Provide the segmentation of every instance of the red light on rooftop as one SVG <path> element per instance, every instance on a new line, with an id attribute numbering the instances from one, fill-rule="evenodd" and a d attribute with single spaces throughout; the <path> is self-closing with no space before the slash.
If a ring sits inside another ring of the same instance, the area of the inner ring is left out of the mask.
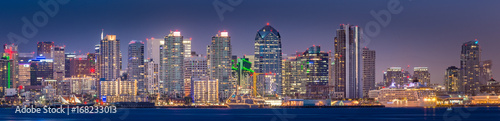
<path id="1" fill-rule="evenodd" d="M 270 25 L 268 21 L 266 25 L 269 26 Z"/>
<path id="2" fill-rule="evenodd" d="M 151 37 L 151 39 L 156 39 L 153 37 Z"/>

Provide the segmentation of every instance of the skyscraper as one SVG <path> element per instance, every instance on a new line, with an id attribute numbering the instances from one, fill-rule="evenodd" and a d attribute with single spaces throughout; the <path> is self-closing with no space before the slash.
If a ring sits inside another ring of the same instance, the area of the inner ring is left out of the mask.
<path id="1" fill-rule="evenodd" d="M 54 46 L 53 49 L 52 56 L 53 54 L 54 64 L 54 79 L 59 80 L 57 81 L 62 81 L 65 76 L 65 48 L 62 46 Z"/>
<path id="2" fill-rule="evenodd" d="M 99 51 L 100 53 L 99 60 L 98 65 L 99 63 L 100 80 L 102 80 L 109 81 L 114 80 L 120 77 L 121 63 L 121 62 L 120 41 L 116 39 L 116 35 L 106 35 L 102 41 L 101 39 Z"/>
<path id="3" fill-rule="evenodd" d="M 430 79 L 430 74 L 428 70 L 428 67 L 414 67 L 414 72 L 413 77 L 419 80 L 420 83 L 427 86 L 427 85 L 431 84 Z"/>
<path id="4" fill-rule="evenodd" d="M 42 85 L 42 81 L 45 80 L 50 79 L 54 79 L 53 76 L 53 59 L 46 59 L 46 58 L 42 56 L 39 56 L 35 59 L 30 60 L 30 77 L 30 82 L 31 86 L 38 86 Z"/>
<path id="5" fill-rule="evenodd" d="M 147 75 L 144 84 L 145 82 L 146 88 L 145 86 L 146 92 L 147 92 L 150 94 L 158 94 L 159 92 L 159 72 L 159 64 L 158 64 L 151 59 L 146 63 L 145 67 L 146 69 L 145 74 Z"/>
<path id="6" fill-rule="evenodd" d="M 37 45 L 37 55 L 35 56 L 43 56 L 47 58 L 53 58 L 53 54 L 52 52 L 54 48 L 53 48 L 54 46 L 54 42 L 38 42 Z"/>
<path id="7" fill-rule="evenodd" d="M 361 29 L 357 26 L 348 25 L 341 24 L 339 29 L 337 29 L 337 35 L 334 40 L 335 54 L 335 79 L 336 77 L 335 86 L 335 93 L 336 97 L 345 98 L 361 98 L 363 95 L 362 88 L 363 90 L 363 83 L 362 79 L 363 75 L 362 51 L 360 46 L 361 38 Z"/>
<path id="8" fill-rule="evenodd" d="M 11 65 L 10 71 L 11 75 L 10 81 L 12 81 L 12 83 L 11 87 L 16 87 L 20 84 L 19 79 L 19 59 L 18 46 L 13 44 L 5 44 L 4 47 L 4 56 L 8 56 L 9 58 L 9 60 L 13 61 L 9 64 Z"/>
<path id="9" fill-rule="evenodd" d="M 181 36 L 181 32 L 177 31 L 173 32 L 171 31 L 169 35 L 165 36 L 164 40 L 164 44 L 159 48 L 161 49 L 160 56 L 161 60 L 160 73 L 160 83 L 164 85 L 162 92 L 168 92 L 169 97 L 178 98 L 182 98 L 184 95 L 184 70 L 183 66 L 184 60 L 184 53 L 183 36 Z"/>
<path id="10" fill-rule="evenodd" d="M 463 43 L 461 51 L 461 59 L 460 63 L 461 65 L 460 70 L 461 76 L 460 81 L 461 79 L 461 91 L 469 95 L 475 95 L 479 92 L 480 80 L 480 66 L 481 68 L 480 61 L 481 57 L 480 59 L 481 50 L 477 40 L 475 41 L 471 41 L 464 43 Z"/>
<path id="11" fill-rule="evenodd" d="M 25 86 L 29 86 L 30 84 L 30 77 L 31 79 L 30 73 L 31 75 L 30 68 L 30 64 L 29 60 L 34 58 L 35 57 L 35 53 L 34 52 L 32 53 L 19 53 L 19 58 L 18 60 L 19 64 L 18 69 L 19 67 L 19 74 L 18 78 L 19 82 L 16 87 L 21 86 L 19 85 Z"/>
<path id="12" fill-rule="evenodd" d="M 460 91 L 459 88 L 461 86 L 459 82 L 459 77 L 460 79 L 459 72 L 460 72 L 458 68 L 454 66 L 451 66 L 447 68 L 445 72 L 444 85 L 448 93 L 458 93 Z"/>
<path id="13" fill-rule="evenodd" d="M 130 81 L 137 81 L 137 90 L 140 94 L 141 93 L 145 92 L 144 73 L 145 70 L 144 65 L 144 42 L 135 40 L 133 40 L 129 42 L 128 51 L 128 58 L 127 75 L 128 73 L 127 79 Z"/>
<path id="14" fill-rule="evenodd" d="M 208 73 L 211 79 L 218 81 L 219 91 L 219 98 L 222 99 L 227 99 L 233 93 L 234 85 L 231 84 L 230 79 L 232 78 L 231 75 L 232 70 L 231 67 L 231 59 L 232 53 L 231 38 L 228 34 L 228 32 L 219 32 L 219 33 L 212 37 L 212 40 L 210 45 L 208 45 L 207 50 L 207 60 L 208 64 L 207 64 L 209 71 Z"/>
<path id="15" fill-rule="evenodd" d="M 329 64 L 329 57 L 328 53 L 321 51 L 320 46 L 312 46 L 302 53 L 297 57 L 297 61 L 300 61 L 301 65 L 305 71 L 306 78 L 300 80 L 307 80 L 305 81 L 306 87 L 306 97 L 310 99 L 324 99 L 328 98 L 329 94 L 328 78 L 329 78 L 328 74 Z"/>
<path id="16" fill-rule="evenodd" d="M 151 39 L 147 39 L 147 54 L 148 54 L 147 58 L 152 59 L 154 63 L 159 64 L 160 62 L 160 46 L 164 44 L 164 40 L 163 39 L 149 38 Z"/>
<path id="17" fill-rule="evenodd" d="M 254 53 L 255 57 L 255 62 L 254 64 L 256 73 L 272 73 L 270 79 L 271 81 L 275 81 L 277 83 L 277 87 L 273 94 L 282 95 L 281 69 L 282 63 L 282 54 L 281 37 L 279 31 L 274 28 L 268 24 L 262 28 L 256 33 L 255 42 L 255 49 Z"/>
<path id="18" fill-rule="evenodd" d="M 12 79 L 14 75 L 12 73 L 13 66 L 14 68 L 15 66 L 11 64 L 13 64 L 13 60 L 10 59 L 9 56 L 4 56 L 0 58 L 0 97 L 3 97 L 5 93 L 5 90 L 9 88 L 13 88 L 13 85 L 14 83 Z"/>
<path id="19" fill-rule="evenodd" d="M 301 53 L 299 53 L 288 56 L 285 56 L 282 62 L 282 86 L 283 96 L 285 97 L 289 97 L 293 99 L 301 98 L 302 96 L 306 94 L 306 81 L 307 77 L 305 72 L 306 70 L 302 64 L 302 62 L 297 60 L 297 59 L 300 54 Z"/>
<path id="20" fill-rule="evenodd" d="M 487 82 L 489 79 L 490 81 L 492 77 L 493 79 L 492 70 L 492 60 L 486 60 L 481 62 L 481 70 L 480 74 L 481 72 L 480 79 L 481 85 L 483 85 L 487 84 Z"/>
<path id="21" fill-rule="evenodd" d="M 385 78 L 384 82 L 385 82 L 384 86 L 388 87 L 392 85 L 394 82 L 394 86 L 398 86 L 398 87 L 404 84 L 404 79 L 401 67 L 392 67 L 388 68 L 385 74 Z"/>
<path id="22" fill-rule="evenodd" d="M 375 67 L 376 53 L 375 51 L 365 47 L 364 49 L 363 47 L 363 97 L 368 97 L 368 92 L 375 89 Z"/>
<path id="23" fill-rule="evenodd" d="M 185 96 L 189 96 L 191 93 L 191 83 L 193 78 L 199 78 L 208 76 L 208 74 L 207 59 L 204 57 L 193 57 L 193 56 L 184 59 L 184 76 L 185 92 Z"/>

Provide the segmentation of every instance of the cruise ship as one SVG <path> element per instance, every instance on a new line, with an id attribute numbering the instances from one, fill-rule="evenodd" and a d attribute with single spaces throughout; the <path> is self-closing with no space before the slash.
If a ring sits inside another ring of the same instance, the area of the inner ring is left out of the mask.
<path id="1" fill-rule="evenodd" d="M 431 88 L 415 86 L 419 84 L 410 84 L 409 86 L 402 88 L 388 87 L 390 88 L 384 88 L 379 91 L 379 94 L 377 99 L 379 102 L 387 107 L 431 107 L 436 106 L 436 102 L 437 98 L 436 97 L 435 90 Z"/>

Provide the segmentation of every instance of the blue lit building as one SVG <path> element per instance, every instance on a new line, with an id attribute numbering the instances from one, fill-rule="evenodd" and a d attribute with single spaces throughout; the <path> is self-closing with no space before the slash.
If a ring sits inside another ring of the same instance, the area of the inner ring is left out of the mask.
<path id="1" fill-rule="evenodd" d="M 42 84 L 42 80 L 49 79 L 54 79 L 53 76 L 53 59 L 47 59 L 43 56 L 40 56 L 35 59 L 32 59 L 28 62 L 30 62 L 30 82 L 31 86 L 41 86 Z"/>
<path id="2" fill-rule="evenodd" d="M 281 37 L 278 31 L 272 27 L 268 24 L 258 31 L 255 38 L 255 61 L 254 65 L 256 70 L 254 71 L 257 73 L 272 73 L 267 75 L 266 76 L 266 83 L 272 83 L 267 85 L 273 85 L 277 88 L 268 88 L 264 89 L 265 95 L 272 95 L 276 94 L 281 95 L 282 93 L 281 80 L 282 52 L 281 41 Z"/>

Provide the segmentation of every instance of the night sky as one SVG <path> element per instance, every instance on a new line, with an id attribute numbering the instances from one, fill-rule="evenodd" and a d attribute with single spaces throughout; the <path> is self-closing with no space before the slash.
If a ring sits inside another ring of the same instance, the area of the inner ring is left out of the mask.
<path id="1" fill-rule="evenodd" d="M 94 45 L 99 43 L 102 28 L 105 34 L 115 34 L 121 42 L 121 50 L 124 57 L 123 64 L 126 68 L 128 42 L 132 40 L 143 40 L 153 37 L 162 38 L 172 30 L 179 30 L 185 38 L 192 38 L 192 47 L 197 53 L 206 54 L 206 47 L 217 32 L 226 30 L 232 38 L 233 53 L 241 57 L 245 54 L 253 54 L 254 48 L 254 39 L 257 31 L 268 23 L 279 31 L 282 37 L 282 47 L 284 54 L 291 54 L 297 51 L 302 51 L 313 45 L 321 45 L 322 49 L 326 51 L 333 50 L 333 39 L 340 24 L 349 24 L 358 25 L 363 28 L 371 21 L 377 21 L 369 12 L 373 11 L 387 10 L 389 1 L 376 0 L 352 1 L 340 1 L 310 0 L 306 1 L 292 0 L 243 0 L 241 4 L 230 5 L 226 0 L 141 0 L 74 0 L 64 5 L 60 5 L 58 13 L 53 17 L 49 17 L 47 24 L 38 28 L 38 32 L 26 43 L 19 44 L 20 52 L 34 52 L 38 41 L 53 41 L 57 45 L 66 45 L 66 52 L 88 53 L 94 51 Z M 450 66 L 459 66 L 461 44 L 467 41 L 478 40 L 482 50 L 482 60 L 492 59 L 494 75 L 499 75 L 500 66 L 496 66 L 499 62 L 500 43 L 499 39 L 500 17 L 498 13 L 500 1 L 496 0 L 468 1 L 447 0 L 433 1 L 403 0 L 399 3 L 403 9 L 401 13 L 391 15 L 391 20 L 386 27 L 380 27 L 380 33 L 372 37 L 367 47 L 376 51 L 376 82 L 382 81 L 382 72 L 392 66 L 411 66 L 410 70 L 416 66 L 429 67 L 432 82 L 442 84 L 445 69 Z M 0 41 L 4 44 L 10 43 L 7 34 L 11 32 L 23 37 L 21 30 L 24 23 L 20 18 L 25 17 L 31 21 L 34 14 L 39 11 L 44 11 L 35 0 L 0 0 Z M 218 1 L 231 7 L 233 11 L 225 11 L 221 20 L 212 4 Z"/>

